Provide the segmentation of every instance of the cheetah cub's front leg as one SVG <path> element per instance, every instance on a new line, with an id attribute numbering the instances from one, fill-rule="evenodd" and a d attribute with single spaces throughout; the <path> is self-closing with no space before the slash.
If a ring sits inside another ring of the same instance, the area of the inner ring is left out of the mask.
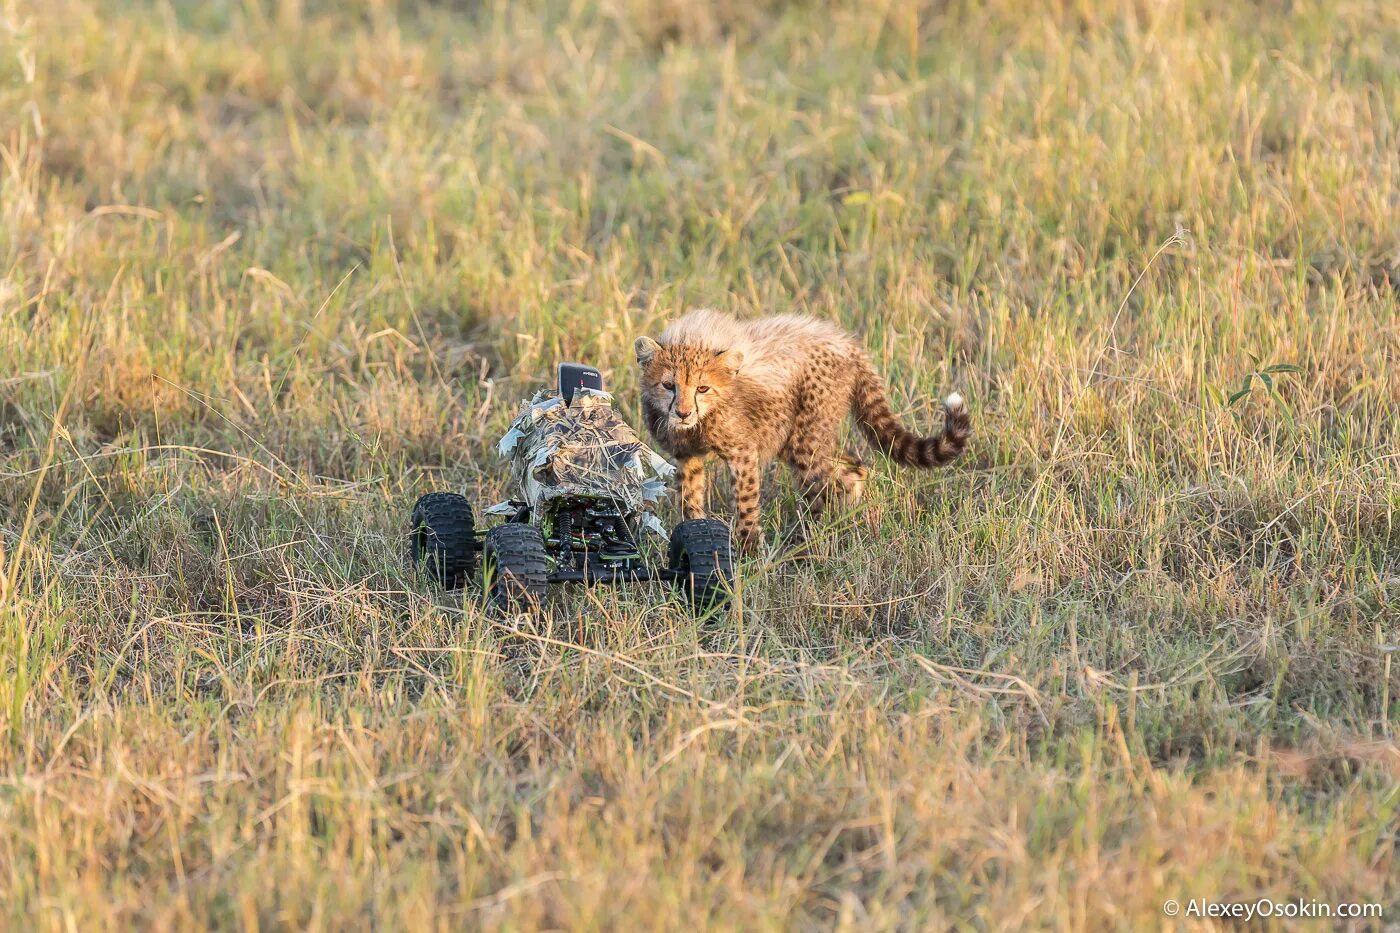
<path id="1" fill-rule="evenodd" d="M 683 459 L 680 465 L 680 486 L 683 515 L 686 520 L 706 517 L 705 504 L 705 478 L 704 457 L 695 456 Z"/>
<path id="2" fill-rule="evenodd" d="M 733 478 L 735 503 L 737 543 L 743 551 L 752 552 L 762 544 L 762 537 L 759 525 L 759 512 L 761 472 L 760 461 L 756 453 L 746 452 L 730 456 L 728 462 Z"/>

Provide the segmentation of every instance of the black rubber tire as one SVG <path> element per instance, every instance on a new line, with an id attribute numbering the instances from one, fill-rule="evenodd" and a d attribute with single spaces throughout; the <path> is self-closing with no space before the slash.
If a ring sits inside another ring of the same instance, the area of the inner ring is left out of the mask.
<path id="1" fill-rule="evenodd" d="M 548 587 L 548 564 L 546 548 L 538 529 L 530 524 L 506 523 L 495 526 L 487 532 L 483 546 L 483 583 L 488 603 L 498 609 L 512 612 L 529 611 L 538 607 L 544 601 Z"/>
<path id="2" fill-rule="evenodd" d="M 423 568 L 441 585 L 449 589 L 458 589 L 464 586 L 475 569 L 475 537 L 473 512 L 468 500 L 456 493 L 434 492 L 420 497 L 413 507 L 410 519 L 409 554 L 412 565 Z"/>
<path id="3" fill-rule="evenodd" d="M 672 581 L 684 590 L 693 609 L 703 612 L 722 606 L 729 601 L 734 576 L 732 537 L 728 525 L 718 520 L 705 518 L 688 520 L 677 525 L 670 536 L 669 568 L 677 573 Z"/>

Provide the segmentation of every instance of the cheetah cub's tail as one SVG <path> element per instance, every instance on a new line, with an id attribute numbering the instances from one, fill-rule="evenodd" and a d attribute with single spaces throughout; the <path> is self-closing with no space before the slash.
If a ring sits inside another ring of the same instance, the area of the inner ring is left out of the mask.
<path id="1" fill-rule="evenodd" d="M 879 377 L 870 367 L 866 366 L 856 382 L 852 400 L 852 411 L 859 426 L 876 448 L 901 465 L 923 468 L 933 468 L 950 462 L 964 451 L 971 432 L 971 421 L 965 402 L 959 394 L 953 392 L 943 403 L 945 418 L 942 433 L 931 437 L 920 437 L 901 425 L 890 407 L 885 388 Z"/>

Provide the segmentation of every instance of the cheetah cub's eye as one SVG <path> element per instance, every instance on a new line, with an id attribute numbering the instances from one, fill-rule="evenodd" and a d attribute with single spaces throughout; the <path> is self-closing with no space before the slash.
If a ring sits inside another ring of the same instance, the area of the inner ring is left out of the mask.
<path id="1" fill-rule="evenodd" d="M 674 391 L 675 387 L 675 383 L 671 381 L 666 381 L 662 383 L 663 388 L 669 391 Z"/>
<path id="2" fill-rule="evenodd" d="M 706 393 L 710 391 L 710 387 L 706 385 L 702 385 L 697 387 L 697 392 L 701 394 Z"/>

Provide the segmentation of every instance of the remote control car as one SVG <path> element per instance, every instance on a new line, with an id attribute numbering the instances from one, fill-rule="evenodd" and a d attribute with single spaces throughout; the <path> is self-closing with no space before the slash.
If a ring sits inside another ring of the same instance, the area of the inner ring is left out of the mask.
<path id="1" fill-rule="evenodd" d="M 588 366 L 560 364 L 558 391 L 542 390 L 526 403 L 499 445 L 500 454 L 510 462 L 515 495 L 484 512 L 505 519 L 488 529 L 478 527 L 469 500 L 455 493 L 435 492 L 422 496 L 413 507 L 410 522 L 410 558 L 447 589 L 465 586 L 480 564 L 483 592 L 490 605 L 515 612 L 541 604 L 551 583 L 602 583 L 667 580 L 683 588 L 695 608 L 704 610 L 727 602 L 732 579 L 732 544 L 728 525 L 710 518 L 682 521 L 669 536 L 651 508 L 666 494 L 665 480 L 675 469 L 644 444 L 614 409 L 598 372 Z M 665 569 L 648 565 L 642 544 L 647 533 L 667 541 L 669 556 Z"/>

